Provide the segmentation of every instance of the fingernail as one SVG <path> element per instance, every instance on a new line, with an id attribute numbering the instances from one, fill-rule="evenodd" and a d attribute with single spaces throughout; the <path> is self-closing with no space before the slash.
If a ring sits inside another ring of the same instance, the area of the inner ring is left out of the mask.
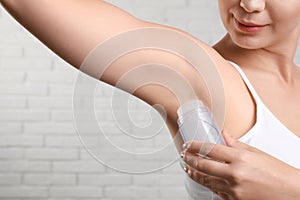
<path id="1" fill-rule="evenodd" d="M 192 176 L 191 175 L 192 173 L 190 169 L 188 169 L 188 173 L 187 171 L 188 175 Z"/>
<path id="2" fill-rule="evenodd" d="M 180 154 L 181 158 L 185 157 L 184 156 L 184 152 L 183 150 Z"/>
<path id="3" fill-rule="evenodd" d="M 182 147 L 184 148 L 182 149 L 187 149 L 190 143 L 191 142 L 188 142 L 184 143 Z"/>
<path id="4" fill-rule="evenodd" d="M 184 167 L 184 171 L 187 172 L 187 167 Z"/>

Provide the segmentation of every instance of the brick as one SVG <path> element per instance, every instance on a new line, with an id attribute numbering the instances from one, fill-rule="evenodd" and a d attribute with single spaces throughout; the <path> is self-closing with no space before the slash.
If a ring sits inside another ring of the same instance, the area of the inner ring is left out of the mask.
<path id="1" fill-rule="evenodd" d="M 75 185 L 76 183 L 76 175 L 74 174 L 43 174 L 39 173 L 37 174 L 25 174 L 24 177 L 24 184 L 29 185 L 70 185 Z"/>
<path id="2" fill-rule="evenodd" d="M 21 174 L 0 174 L 0 186 L 1 184 L 0 189 L 2 185 L 17 185 L 21 184 Z"/>
<path id="3" fill-rule="evenodd" d="M 46 146 L 51 147 L 58 147 L 62 148 L 69 147 L 78 147 L 82 149 L 82 151 L 86 151 L 83 145 L 85 145 L 89 147 L 90 148 L 97 148 L 97 147 L 102 149 L 106 147 L 107 148 L 111 147 L 111 145 L 104 141 L 106 139 L 99 137 L 85 136 L 80 138 L 76 135 L 70 136 L 48 136 L 47 134 L 45 142 Z M 83 142 L 84 144 L 81 143 Z M 81 140 L 82 138 L 82 142 Z"/>
<path id="4" fill-rule="evenodd" d="M 0 69 L 9 69 L 10 71 L 15 70 L 24 70 L 28 71 L 32 70 L 36 71 L 37 70 L 47 70 L 51 69 L 51 60 L 43 58 L 34 58 L 22 57 L 17 59 L 13 58 L 6 57 L 5 59 L 0 59 Z"/>
<path id="5" fill-rule="evenodd" d="M 0 41 L 1 45 L 6 46 L 12 45 L 17 46 L 24 46 L 25 42 L 25 38 L 22 34 L 24 33 L 21 31 L 21 27 L 15 27 L 15 31 L 9 30 L 11 29 L 6 29 L 2 32 L 1 32 L 0 36 Z M 5 21 L 9 21 L 11 20 L 7 20 Z M 3 30 L 3 28 L 0 29 Z M 5 23 L 4 20 L 3 22 Z M 13 26 L 12 28 L 14 28 Z"/>
<path id="6" fill-rule="evenodd" d="M 163 187 L 159 188 L 160 196 L 164 198 L 176 198 L 181 197 L 183 199 L 187 199 L 188 196 L 187 195 L 186 191 L 184 187 L 184 185 L 180 186 L 182 187 Z"/>
<path id="7" fill-rule="evenodd" d="M 98 187 L 97 187 L 78 186 L 74 187 L 51 187 L 50 190 L 50 197 L 65 197 L 72 198 L 70 197 L 85 198 L 97 198 L 102 197 L 104 196 L 103 189 Z"/>
<path id="8" fill-rule="evenodd" d="M 82 147 L 82 145 L 79 139 L 79 138 L 74 135 L 75 136 L 46 136 L 45 143 L 46 146 L 49 147 L 61 147 L 59 148 L 68 147 Z M 94 139 L 93 137 L 92 140 Z"/>
<path id="9" fill-rule="evenodd" d="M 40 85 L 42 84 L 37 85 L 23 84 L 0 84 L 0 95 L 26 95 L 39 96 L 43 96 L 47 95 L 48 91 L 48 89 L 46 85 Z"/>
<path id="10" fill-rule="evenodd" d="M 65 161 L 59 161 L 61 162 L 55 161 L 57 162 L 53 162 L 53 171 L 56 172 L 66 172 L 70 173 L 71 172 L 92 173 L 104 172 L 105 171 L 105 167 L 102 164 L 95 161 L 69 161 L 71 162 Z"/>
<path id="11" fill-rule="evenodd" d="M 29 149 L 26 149 L 25 152 L 25 158 L 31 159 L 42 160 L 73 160 L 78 159 L 78 151 L 75 149 L 64 149 L 46 148 L 33 148 Z"/>
<path id="12" fill-rule="evenodd" d="M 20 57 L 24 54 L 23 53 L 22 47 L 15 45 L 11 45 L 9 46 L 0 46 L 0 56 L 3 57 Z"/>
<path id="13" fill-rule="evenodd" d="M 101 138 L 105 132 L 105 134 L 106 136 L 109 132 L 109 136 L 117 136 L 121 134 L 122 134 L 122 130 L 131 130 L 131 125 L 128 123 L 122 123 L 122 125 L 114 123 L 111 122 L 104 119 L 98 121 L 97 128 L 95 128 L 95 124 L 91 122 L 87 121 L 79 121 L 81 122 L 80 127 L 85 131 L 84 134 L 85 135 L 89 134 L 92 136 L 99 136 L 100 134 Z M 99 128 L 100 126 L 100 130 Z"/>
<path id="14" fill-rule="evenodd" d="M 149 186 L 154 185 L 162 187 L 169 186 L 179 186 L 177 187 L 184 185 L 184 178 L 183 174 L 173 175 L 175 174 L 162 174 L 152 173 L 150 174 L 145 174 L 137 175 L 133 175 L 133 184 L 138 186 L 138 185 L 142 186 L 141 185 L 145 186 L 147 185 Z"/>
<path id="15" fill-rule="evenodd" d="M 2 96 L 4 97 L 0 97 L 0 108 L 7 108 L 5 109 L 12 108 L 25 108 L 26 106 L 26 101 L 25 97 L 16 97 Z"/>
<path id="16" fill-rule="evenodd" d="M 117 160 L 114 160 L 110 161 L 106 161 L 106 164 L 110 167 L 106 170 L 109 172 L 115 172 L 115 170 L 124 172 L 133 173 L 146 173 L 156 171 L 160 169 L 161 168 L 160 163 L 153 161 L 144 161 L 140 160 L 140 161 L 131 160 L 123 161 Z"/>
<path id="17" fill-rule="evenodd" d="M 50 84 L 50 95 L 53 96 L 57 96 L 64 97 L 73 96 L 74 86 L 74 84 Z M 79 90 L 79 94 L 86 95 L 87 95 L 90 93 L 85 90 Z"/>
<path id="18" fill-rule="evenodd" d="M 121 197 L 131 197 L 138 198 L 136 197 L 143 198 L 155 198 L 159 197 L 159 192 L 158 188 L 152 187 L 151 188 L 147 187 L 142 187 L 130 186 L 125 188 L 121 187 L 109 187 L 109 186 L 105 188 L 105 192 L 106 196 L 110 198 Z M 119 192 L 116 192 L 117 191 Z"/>
<path id="19" fill-rule="evenodd" d="M 33 187 L 21 186 L 17 186 L 15 187 L 0 187 L 0 198 L 4 198 L 19 197 L 24 198 L 41 197 L 47 197 L 48 195 L 47 189 L 44 187 Z"/>
<path id="20" fill-rule="evenodd" d="M 138 148 L 138 151 L 136 146 L 141 146 L 144 144 L 137 144 L 137 143 L 133 146 L 129 146 L 128 144 L 124 145 L 121 145 L 114 142 L 116 141 L 111 140 L 111 136 L 107 136 L 109 139 L 99 135 L 98 137 L 82 136 L 81 135 L 81 139 L 86 147 L 93 153 L 100 155 L 101 159 L 108 160 L 113 160 L 118 159 L 123 161 L 126 160 L 131 160 L 136 158 L 137 153 L 141 154 L 146 153 L 153 152 L 153 148 L 147 148 L 139 149 Z M 91 159 L 91 155 L 85 150 L 87 149 L 82 149 L 80 152 L 80 157 L 82 160 Z M 122 153 L 122 155 L 120 158 L 120 153 Z M 138 157 L 141 158 L 141 156 Z"/>
<path id="21" fill-rule="evenodd" d="M 90 106 L 91 102 L 91 100 L 88 96 L 88 98 L 84 98 L 84 97 L 82 98 L 84 109 L 85 107 L 90 108 L 92 106 L 94 106 L 94 104 L 93 102 L 95 102 L 95 107 L 98 109 L 105 110 L 103 109 L 107 110 L 111 110 L 111 98 L 106 96 L 98 96 L 100 97 L 96 96 L 98 97 L 92 98 L 92 102 L 93 104 L 91 105 Z"/>
<path id="22" fill-rule="evenodd" d="M 24 133 L 27 134 L 52 134 L 50 135 L 57 134 L 74 134 L 75 132 L 75 127 L 73 122 L 67 123 L 48 122 L 39 123 L 41 122 L 33 123 L 26 123 L 28 122 L 24 123 Z"/>
<path id="23" fill-rule="evenodd" d="M 104 145 L 103 146 L 99 146 L 94 148 L 91 148 L 89 145 L 89 151 L 88 153 L 86 149 L 82 149 L 80 152 L 80 158 L 83 160 L 90 160 L 95 158 L 91 156 L 93 155 L 97 157 L 97 159 L 98 159 L 102 161 L 111 163 L 116 161 L 115 166 L 117 166 L 122 163 L 126 165 L 129 164 L 127 161 L 137 161 L 136 156 L 133 150 L 127 149 L 115 149 L 118 147 L 114 146 L 110 146 L 107 148 L 104 147 Z M 138 164 L 142 164 L 140 163 L 148 160 L 146 160 L 140 159 Z M 106 145 L 108 145 L 109 144 L 104 144 Z M 123 152 L 126 151 L 126 153 Z M 92 155 L 89 154 L 92 153 Z M 118 160 L 119 162 L 119 163 L 117 162 Z"/>
<path id="24" fill-rule="evenodd" d="M 28 103 L 28 107 L 31 108 L 44 108 L 42 109 L 50 108 L 54 108 L 62 110 L 63 109 L 72 109 L 72 98 L 70 97 L 48 97 L 50 96 L 44 97 L 31 97 L 31 96 L 27 98 Z"/>
<path id="25" fill-rule="evenodd" d="M 106 137 L 110 140 L 108 140 L 105 138 L 107 144 L 109 144 L 110 141 L 114 146 L 119 147 L 123 149 L 131 149 L 132 147 L 136 148 L 141 147 L 146 148 L 150 148 L 154 146 L 153 143 L 154 142 L 150 139 L 146 140 L 140 139 L 136 139 L 123 134 L 110 134 L 110 132 L 105 132 Z M 130 134 L 129 132 L 128 134 Z"/>
<path id="26" fill-rule="evenodd" d="M 21 123 L 17 122 L 7 123 L 8 122 L 3 123 L 5 122 L 0 122 L 0 128 L 1 126 L 0 132 L 1 136 L 3 135 L 20 134 L 22 132 L 22 128 Z"/>
<path id="27" fill-rule="evenodd" d="M 1 110 L 0 111 L 0 121 L 45 121 L 49 119 L 49 112 L 44 110 L 39 110 L 21 109 L 16 110 L 10 109 L 3 109 Z"/>
<path id="28" fill-rule="evenodd" d="M 11 135 L 7 135 L 5 136 L 0 136 L 0 146 L 3 147 L 11 147 L 9 146 L 24 147 L 41 146 L 43 145 L 43 140 L 42 136 L 37 136 L 21 135 L 9 136 Z"/>
<path id="29" fill-rule="evenodd" d="M 20 148 L 0 148 L 0 159 L 21 159 L 23 158 L 24 150 Z"/>
<path id="30" fill-rule="evenodd" d="M 97 120 L 101 120 L 102 119 L 106 121 L 109 120 L 107 116 L 107 112 L 103 111 L 96 112 L 96 110 L 86 109 L 79 109 L 76 107 L 75 106 L 73 110 L 74 116 L 74 120 L 75 118 L 77 122 L 86 123 Z"/>
<path id="31" fill-rule="evenodd" d="M 87 174 L 89 175 L 84 174 L 80 174 L 79 177 L 79 184 L 82 185 L 99 185 L 104 186 L 129 185 L 131 182 L 131 175 L 127 174 L 121 174 L 117 175 L 111 174 L 100 174 L 102 175 L 94 174 Z"/>
<path id="32" fill-rule="evenodd" d="M 2 70 L 0 72 L 0 82 L 3 83 L 21 83 L 25 81 L 25 72 L 9 72 Z"/>
<path id="33" fill-rule="evenodd" d="M 56 121 L 73 121 L 74 119 L 74 114 L 72 110 L 70 109 L 68 110 L 52 110 L 51 113 L 51 120 Z"/>
<path id="34" fill-rule="evenodd" d="M 13 161 L 6 161 L 0 160 L 0 172 L 49 172 L 50 170 L 50 166 L 51 166 L 49 161 L 29 161 L 25 160 Z"/>
<path id="35" fill-rule="evenodd" d="M 72 72 L 54 71 L 30 71 L 28 72 L 27 73 L 27 81 L 33 83 L 74 83 L 76 79 L 76 71 Z"/>

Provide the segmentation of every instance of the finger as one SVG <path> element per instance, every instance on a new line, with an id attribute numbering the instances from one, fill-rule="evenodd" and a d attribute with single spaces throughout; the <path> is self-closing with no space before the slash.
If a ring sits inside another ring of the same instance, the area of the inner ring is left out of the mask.
<path id="1" fill-rule="evenodd" d="M 244 143 L 239 141 L 239 140 L 236 139 L 231 136 L 226 129 L 223 129 L 222 134 L 225 141 L 227 145 L 227 146 L 232 147 L 238 149 L 243 149 L 253 152 L 263 152 L 258 149 Z"/>
<path id="2" fill-rule="evenodd" d="M 208 175 L 200 172 L 190 166 L 186 166 L 186 171 L 191 178 L 198 183 L 211 190 L 212 192 L 217 193 L 223 193 L 227 191 L 230 186 L 230 184 L 225 180 L 217 177 L 211 176 Z"/>
<path id="3" fill-rule="evenodd" d="M 230 163 L 233 159 L 234 161 L 234 155 L 236 154 L 236 150 L 232 148 L 222 145 L 210 143 L 205 143 L 197 141 L 191 141 L 185 146 L 187 146 L 186 150 L 187 152 L 191 152 L 199 154 L 203 156 L 208 157 L 214 160 L 223 161 Z"/>
<path id="4" fill-rule="evenodd" d="M 189 152 L 185 152 L 183 159 L 189 166 L 199 171 L 200 172 L 213 176 L 223 178 L 229 178 L 231 175 L 231 171 L 230 166 L 226 163 L 224 163 L 212 160 L 206 159 L 202 157 L 200 157 L 194 154 Z"/>

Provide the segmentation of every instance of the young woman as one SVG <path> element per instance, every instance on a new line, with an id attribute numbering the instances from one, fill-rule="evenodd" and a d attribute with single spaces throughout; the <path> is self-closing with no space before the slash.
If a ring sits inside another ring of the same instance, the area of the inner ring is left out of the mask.
<path id="1" fill-rule="evenodd" d="M 213 61 L 222 79 L 225 95 L 225 105 L 226 111 L 223 134 L 228 146 L 216 145 L 208 155 L 211 159 L 206 159 L 195 156 L 206 143 L 194 142 L 184 145 L 185 149 L 181 155 L 187 164 L 186 170 L 191 178 L 213 191 L 222 199 L 238 199 L 242 200 L 263 199 L 300 199 L 300 158 L 298 154 L 300 150 L 300 126 L 298 122 L 300 115 L 300 69 L 293 63 L 300 33 L 300 0 L 281 1 L 277 0 L 219 0 L 220 13 L 224 24 L 228 32 L 215 46 L 211 47 L 196 38 L 178 29 L 140 20 L 114 6 L 103 1 L 95 0 L 22 0 L 18 1 L 10 0 L 0 0 L 5 9 L 27 29 L 58 55 L 78 69 L 90 52 L 99 44 L 118 34 L 133 30 L 144 28 L 160 28 L 177 32 L 194 41 L 205 50 Z M 150 61 L 166 65 L 186 78 L 192 88 L 196 91 L 195 95 L 211 108 L 209 93 L 201 76 L 183 59 L 170 53 L 144 49 L 124 56 L 110 66 L 100 78 L 91 70 L 85 72 L 111 85 L 116 85 L 121 77 L 133 70 L 135 66 L 144 64 Z M 178 130 L 176 111 L 180 104 L 177 98 L 167 88 L 157 84 L 149 84 L 136 90 L 132 94 L 152 105 L 158 104 L 164 107 L 164 111 L 167 115 L 166 122 L 174 138 Z M 129 84 L 118 85 L 122 89 L 130 91 L 137 86 L 133 79 Z M 158 75 L 155 71 L 146 71 L 148 76 L 154 77 Z M 180 141 L 175 141 L 179 150 Z"/>

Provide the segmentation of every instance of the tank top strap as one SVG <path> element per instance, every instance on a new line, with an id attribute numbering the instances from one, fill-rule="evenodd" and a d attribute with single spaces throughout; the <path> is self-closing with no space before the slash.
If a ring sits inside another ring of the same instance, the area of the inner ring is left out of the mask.
<path id="1" fill-rule="evenodd" d="M 255 90 L 253 86 L 249 80 L 246 75 L 243 71 L 236 63 L 229 61 L 236 69 L 239 73 L 246 85 L 250 91 L 257 105 L 258 104 L 263 104 L 259 96 Z"/>

